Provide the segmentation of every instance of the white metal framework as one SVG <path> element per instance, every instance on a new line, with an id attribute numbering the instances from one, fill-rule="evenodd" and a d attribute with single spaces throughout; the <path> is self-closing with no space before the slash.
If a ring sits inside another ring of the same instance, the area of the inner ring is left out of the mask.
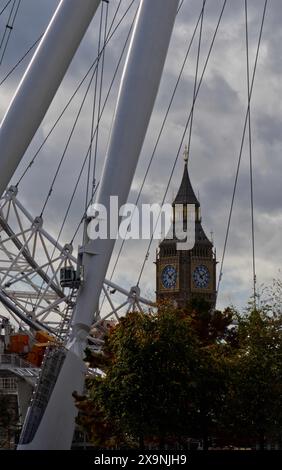
<path id="1" fill-rule="evenodd" d="M 21 328 L 31 327 L 37 329 L 45 329 L 56 335 L 65 336 L 76 300 L 76 293 L 69 287 L 62 288 L 60 284 L 60 268 L 67 266 L 72 266 L 76 269 L 77 260 L 73 253 L 73 247 L 69 243 L 62 247 L 44 228 L 43 219 L 31 215 L 19 201 L 16 187 L 11 187 L 0 200 L 0 297 L 5 308 Z M 112 282 L 105 280 L 103 287 L 103 294 L 106 300 L 102 311 L 93 312 L 93 328 L 103 324 L 104 320 L 113 317 L 118 321 L 121 314 L 131 309 L 142 309 L 142 305 L 153 306 L 152 302 L 140 296 L 140 290 L 133 287 L 130 291 Z"/>

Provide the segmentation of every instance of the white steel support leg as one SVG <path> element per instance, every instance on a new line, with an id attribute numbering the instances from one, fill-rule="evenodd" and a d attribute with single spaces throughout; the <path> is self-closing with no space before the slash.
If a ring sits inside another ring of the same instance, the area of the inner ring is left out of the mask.
<path id="1" fill-rule="evenodd" d="M 74 399 L 72 394 L 75 390 L 78 394 L 83 394 L 83 387 L 86 370 L 86 366 L 83 361 L 70 351 L 68 351 L 66 357 L 47 407 L 33 440 L 28 445 L 19 445 L 17 450 L 46 450 L 69 449 L 71 445 L 73 437 L 75 418 L 77 415 L 78 411 L 74 405 Z M 24 426 L 28 425 L 29 409 L 28 411 Z"/>
<path id="2" fill-rule="evenodd" d="M 30 63 L 0 126 L 0 196 L 2 195 L 47 111 L 73 57 L 94 15 L 101 0 L 61 0 L 59 5 Z"/>
<path id="3" fill-rule="evenodd" d="M 131 185 L 157 93 L 170 40 L 179 1 L 175 0 L 141 0 L 138 14 L 123 76 L 102 178 L 99 188 L 97 202 L 109 208 L 110 195 L 118 195 L 120 206 L 126 202 Z M 79 292 L 73 322 L 73 335 L 68 347 L 67 359 L 63 364 L 43 416 L 37 428 L 34 439 L 19 446 L 20 449 L 66 449 L 70 447 L 72 432 L 74 428 L 75 406 L 69 395 L 74 390 L 82 391 L 83 385 L 83 363 L 82 359 L 90 326 L 93 322 L 93 312 L 97 310 L 99 298 L 114 245 L 114 239 L 88 241 L 83 251 L 84 280 Z M 77 2 L 80 9 L 85 0 Z M 24 425 L 28 429 L 28 419 Z"/>
<path id="4" fill-rule="evenodd" d="M 108 149 L 102 177 L 97 198 L 97 202 L 104 205 L 109 211 L 111 195 L 118 196 L 119 206 L 126 203 L 152 111 L 159 85 L 174 23 L 178 5 L 178 0 L 142 0 L 140 6 L 122 80 Z M 88 328 L 93 321 L 93 314 L 98 306 L 98 301 L 114 246 L 115 240 L 109 238 L 104 240 L 89 241 L 84 248 L 83 259 L 85 278 L 82 286 L 79 290 L 73 323 L 74 329 L 82 327 Z"/>

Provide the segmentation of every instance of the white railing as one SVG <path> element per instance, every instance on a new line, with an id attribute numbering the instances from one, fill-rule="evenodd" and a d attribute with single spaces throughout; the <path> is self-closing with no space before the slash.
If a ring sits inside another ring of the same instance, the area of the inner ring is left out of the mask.
<path id="1" fill-rule="evenodd" d="M 20 367 L 29 368 L 36 367 L 31 364 L 17 355 L 15 354 L 0 354 L 0 369 L 4 369 L 8 367 L 10 368 L 13 367 Z"/>
<path id="2" fill-rule="evenodd" d="M 0 393 L 16 393 L 18 389 L 17 382 L 17 378 L 9 377 L 0 378 Z"/>

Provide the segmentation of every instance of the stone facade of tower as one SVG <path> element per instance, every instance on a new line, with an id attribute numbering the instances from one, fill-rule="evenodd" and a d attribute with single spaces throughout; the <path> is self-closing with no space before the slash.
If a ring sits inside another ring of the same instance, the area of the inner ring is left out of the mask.
<path id="1" fill-rule="evenodd" d="M 183 206 L 183 227 L 185 232 L 185 224 L 187 224 L 187 217 L 185 218 L 187 204 L 193 204 L 195 209 L 195 244 L 192 250 L 177 250 L 177 239 L 174 233 L 173 239 L 165 239 L 161 242 L 157 251 L 156 266 L 156 290 L 157 302 L 164 300 L 171 300 L 180 308 L 184 307 L 195 297 L 199 299 L 204 299 L 210 303 L 211 307 L 215 305 L 216 297 L 216 258 L 214 253 L 213 244 L 207 237 L 202 227 L 202 223 L 200 213 L 200 204 L 194 193 L 190 180 L 188 170 L 188 163 L 186 158 L 182 181 L 178 192 L 173 204 L 173 227 L 175 226 L 176 214 L 176 208 Z"/>

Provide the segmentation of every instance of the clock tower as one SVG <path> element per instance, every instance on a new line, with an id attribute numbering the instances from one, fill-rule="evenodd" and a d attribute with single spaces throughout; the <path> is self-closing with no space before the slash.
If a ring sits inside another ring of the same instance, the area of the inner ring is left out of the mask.
<path id="1" fill-rule="evenodd" d="M 216 299 L 216 259 L 213 244 L 206 235 L 202 227 L 202 222 L 200 212 L 200 204 L 195 194 L 191 184 L 188 169 L 188 151 L 186 147 L 184 154 L 184 171 L 181 184 L 179 190 L 173 203 L 173 238 L 169 238 L 165 239 L 161 242 L 157 251 L 156 266 L 156 280 L 157 286 L 156 290 L 157 302 L 164 300 L 171 300 L 175 302 L 179 308 L 185 307 L 193 298 L 204 299 L 214 306 Z M 183 231 L 185 232 L 187 228 L 187 204 L 193 205 L 195 212 L 195 244 L 193 248 L 189 250 L 177 250 L 177 239 L 175 233 L 175 227 L 179 206 L 183 212 Z"/>

